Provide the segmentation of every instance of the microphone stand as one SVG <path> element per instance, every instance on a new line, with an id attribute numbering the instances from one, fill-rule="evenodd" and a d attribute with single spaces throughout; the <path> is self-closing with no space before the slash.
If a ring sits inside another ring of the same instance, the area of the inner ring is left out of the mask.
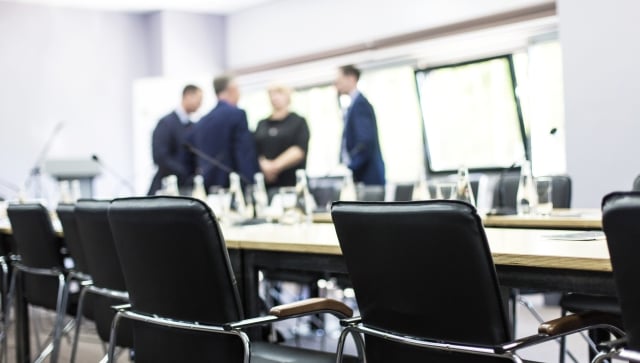
<path id="1" fill-rule="evenodd" d="M 212 157 L 203 151 L 188 143 L 184 144 L 188 151 L 201 158 L 213 166 L 218 168 L 228 173 L 236 172 L 232 168 L 213 157 Z M 242 181 L 243 181 L 250 192 L 249 194 L 253 211 L 253 215 L 252 219 L 257 220 L 256 201 L 253 195 L 252 181 L 245 177 L 241 174 L 237 173 Z"/>
<path id="2" fill-rule="evenodd" d="M 42 198 L 41 173 L 42 165 L 58 133 L 63 127 L 63 123 L 61 120 L 55 127 L 49 136 L 39 153 L 35 163 L 31 169 L 28 177 L 25 183 L 25 189 L 28 189 L 34 183 L 34 198 Z"/>

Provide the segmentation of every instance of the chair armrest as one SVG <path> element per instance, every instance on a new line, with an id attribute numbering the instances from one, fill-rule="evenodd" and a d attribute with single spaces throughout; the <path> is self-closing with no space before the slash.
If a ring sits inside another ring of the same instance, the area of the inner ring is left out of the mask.
<path id="1" fill-rule="evenodd" d="M 622 348 L 627 346 L 628 342 L 628 340 L 627 336 L 624 336 L 624 337 L 610 341 L 602 342 L 598 342 L 597 346 L 600 351 L 610 351 L 610 350 Z"/>
<path id="2" fill-rule="evenodd" d="M 620 327 L 621 325 L 620 317 L 611 314 L 599 312 L 584 312 L 580 313 L 569 315 L 543 323 L 539 326 L 538 331 L 541 334 L 552 336 L 560 335 L 579 330 L 592 326 L 599 326 L 606 325 L 616 327 Z"/>
<path id="3" fill-rule="evenodd" d="M 346 305 L 336 300 L 324 298 L 312 298 L 297 302 L 276 306 L 271 309 L 268 315 L 225 324 L 223 326 L 224 330 L 242 329 L 250 327 L 263 325 L 277 321 L 317 313 L 330 313 L 340 318 L 349 317 L 353 316 L 353 311 Z"/>
<path id="4" fill-rule="evenodd" d="M 128 310 L 131 309 L 131 304 L 122 304 L 120 305 L 115 305 L 111 306 L 111 310 L 112 309 L 116 311 Z"/>
<path id="5" fill-rule="evenodd" d="M 356 325 L 360 323 L 361 323 L 362 319 L 360 316 L 356 316 L 358 317 L 354 317 L 343 319 L 340 320 L 340 324 L 342 327 L 346 327 Z"/>
<path id="6" fill-rule="evenodd" d="M 343 303 L 336 300 L 325 298 L 312 298 L 304 300 L 277 306 L 270 309 L 269 314 L 282 319 L 322 312 L 333 314 L 339 318 L 348 318 L 353 316 L 353 310 Z"/>

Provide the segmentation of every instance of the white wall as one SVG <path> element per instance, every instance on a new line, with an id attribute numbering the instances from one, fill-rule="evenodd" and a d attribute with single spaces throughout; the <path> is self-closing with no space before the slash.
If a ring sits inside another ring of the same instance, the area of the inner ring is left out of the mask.
<path id="1" fill-rule="evenodd" d="M 636 0 L 595 1 L 559 0 L 558 9 L 560 20 L 560 38 L 563 49 L 566 123 L 567 168 L 574 181 L 574 207 L 599 207 L 601 199 L 606 193 L 616 190 L 629 190 L 634 177 L 640 173 L 638 158 L 640 147 L 638 140 L 640 133 L 640 74 L 640 43 L 637 38 L 640 33 L 640 23 L 637 16 L 640 12 L 640 3 Z"/>
<path id="2" fill-rule="evenodd" d="M 413 0 L 326 0 L 322 1 L 306 0 L 281 0 L 232 14 L 227 20 L 227 63 L 230 68 L 239 68 L 350 45 L 365 43 L 376 39 L 429 28 L 534 5 L 552 2 L 551 0 Z"/>
<path id="3" fill-rule="evenodd" d="M 112 12 L 77 10 L 0 2 L 0 108 L 0 177 L 19 185 L 23 183 L 41 147 L 57 122 L 64 119 L 65 123 L 50 151 L 51 158 L 89 158 L 94 152 L 126 177 L 132 176 L 131 149 L 131 86 L 133 79 L 147 75 L 146 29 L 143 16 Z M 98 194 L 107 195 L 117 191 L 115 179 L 107 174 L 98 178 L 96 185 Z"/>
<path id="4" fill-rule="evenodd" d="M 221 16 L 170 11 L 165 11 L 158 14 L 161 18 L 161 41 L 162 75 L 172 77 L 188 77 L 199 74 L 215 74 L 221 72 L 225 69 L 225 19 Z"/>

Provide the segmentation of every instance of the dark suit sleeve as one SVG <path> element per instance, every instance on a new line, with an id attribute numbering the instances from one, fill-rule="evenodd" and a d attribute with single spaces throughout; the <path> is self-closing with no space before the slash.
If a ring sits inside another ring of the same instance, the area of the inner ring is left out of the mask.
<path id="1" fill-rule="evenodd" d="M 234 164 L 236 165 L 238 173 L 248 180 L 252 181 L 256 172 L 258 172 L 258 165 L 254 138 L 252 133 L 248 130 L 248 123 L 245 111 L 240 110 L 239 117 L 233 132 L 233 138 Z"/>
<path id="2" fill-rule="evenodd" d="M 294 144 L 302 149 L 306 154 L 308 151 L 308 147 L 310 136 L 310 132 L 306 120 L 302 117 L 300 117 L 300 123 L 296 131 L 295 137 Z"/>
<path id="3" fill-rule="evenodd" d="M 188 172 L 183 165 L 183 161 L 178 158 L 174 158 L 171 154 L 172 140 L 172 131 L 169 123 L 165 120 L 161 120 L 156 127 L 153 133 L 152 140 L 152 149 L 153 159 L 160 169 L 167 171 L 170 174 L 174 174 L 180 177 L 187 177 Z"/>
<path id="4" fill-rule="evenodd" d="M 351 170 L 357 170 L 364 166 L 372 158 L 374 154 L 377 141 L 377 127 L 373 108 L 367 103 L 356 104 L 351 111 L 350 127 L 353 133 L 355 141 L 352 148 L 348 150 L 351 160 L 348 166 Z"/>

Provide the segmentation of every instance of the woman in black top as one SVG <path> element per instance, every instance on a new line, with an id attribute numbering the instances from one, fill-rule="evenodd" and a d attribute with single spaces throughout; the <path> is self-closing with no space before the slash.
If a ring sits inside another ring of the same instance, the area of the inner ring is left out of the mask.
<path id="1" fill-rule="evenodd" d="M 260 121 L 254 133 L 261 171 L 264 175 L 267 188 L 286 186 L 294 186 L 296 182 L 295 169 L 305 169 L 309 138 L 309 130 L 305 119 L 289 110 L 291 89 L 281 86 L 274 86 L 269 88 L 269 94 L 273 110 L 272 115 L 268 118 Z"/>

